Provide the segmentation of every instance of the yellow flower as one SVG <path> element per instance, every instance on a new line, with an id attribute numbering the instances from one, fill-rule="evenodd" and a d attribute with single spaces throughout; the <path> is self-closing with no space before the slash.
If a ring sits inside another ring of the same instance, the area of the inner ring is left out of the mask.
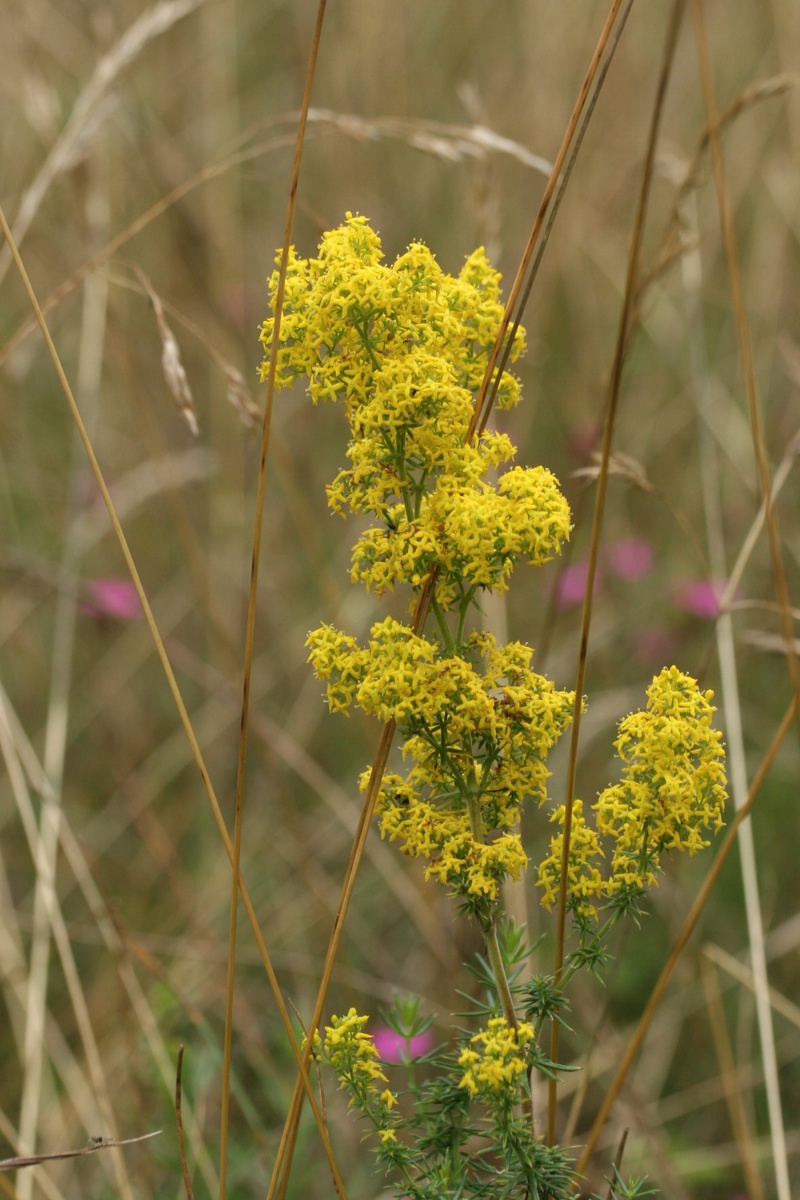
<path id="1" fill-rule="evenodd" d="M 596 919 L 598 910 L 591 901 L 604 895 L 605 886 L 597 862 L 603 855 L 596 833 L 587 825 L 583 816 L 583 800 L 575 799 L 573 806 L 569 851 L 567 894 L 569 906 L 580 916 Z M 540 863 L 536 884 L 545 890 L 541 900 L 542 907 L 549 910 L 557 900 L 560 887 L 563 847 L 563 831 L 551 837 L 550 854 Z M 563 828 L 566 807 L 561 805 L 551 817 L 551 822 L 556 822 Z"/>
<path id="2" fill-rule="evenodd" d="M 520 1078 L 527 1069 L 525 1054 L 527 1045 L 533 1038 L 535 1032 L 529 1023 L 520 1023 L 516 1030 L 509 1025 L 505 1017 L 490 1018 L 486 1029 L 471 1037 L 471 1046 L 479 1045 L 482 1049 L 476 1050 L 468 1047 L 463 1050 L 458 1059 L 459 1066 L 465 1068 L 459 1085 L 467 1090 L 471 1097 L 480 1096 L 492 1103 L 514 1103 L 517 1098 Z"/>
<path id="3" fill-rule="evenodd" d="M 345 1017 L 332 1016 L 330 1026 L 326 1026 L 324 1040 L 324 1057 L 337 1074 L 341 1087 L 351 1090 L 373 1087 L 376 1080 L 387 1082 L 378 1062 L 378 1052 L 373 1040 L 363 1029 L 369 1017 L 359 1015 L 352 1006 Z"/>
<path id="4" fill-rule="evenodd" d="M 615 744 L 624 765 L 622 782 L 604 790 L 595 805 L 599 831 L 614 840 L 611 876 L 606 886 L 608 895 L 653 884 L 662 852 L 672 849 L 687 850 L 691 856 L 709 843 L 702 833 L 722 828 L 726 793 L 721 733 L 711 727 L 713 692 L 700 692 L 696 681 L 673 666 L 665 669 L 651 682 L 646 709 L 625 718 L 620 724 L 620 735 Z"/>

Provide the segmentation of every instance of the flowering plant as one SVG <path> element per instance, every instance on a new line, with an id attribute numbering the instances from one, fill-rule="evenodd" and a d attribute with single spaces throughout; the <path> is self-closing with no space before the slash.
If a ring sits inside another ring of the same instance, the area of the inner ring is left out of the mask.
<path id="1" fill-rule="evenodd" d="M 693 854 L 708 843 L 704 833 L 721 825 L 726 790 L 720 734 L 711 727 L 711 695 L 673 666 L 653 679 L 645 710 L 624 719 L 616 747 L 623 764 L 622 780 L 600 793 L 589 822 L 582 800 L 575 800 L 567 859 L 567 903 L 578 945 L 558 977 L 520 978 L 529 953 L 522 934 L 504 919 L 502 885 L 528 865 L 518 826 L 523 804 L 547 805 L 548 753 L 570 724 L 576 698 L 533 670 L 531 648 L 517 641 L 502 645 L 479 625 L 482 593 L 504 591 L 519 560 L 541 565 L 558 554 L 571 529 L 569 507 L 554 476 L 543 467 L 504 467 L 516 454 L 509 437 L 488 429 L 469 439 L 474 403 L 502 317 L 498 274 L 478 249 L 456 278 L 443 272 L 426 246 L 414 244 L 390 266 L 384 263 L 378 238 L 364 217 L 349 215 L 342 226 L 324 235 L 317 259 L 290 254 L 275 378 L 281 385 L 305 375 L 313 400 L 341 400 L 350 426 L 349 461 L 327 490 L 333 512 L 366 514 L 374 519 L 352 549 L 352 579 L 378 595 L 405 583 L 415 613 L 424 588 L 430 593 L 430 631 L 388 617 L 373 625 L 366 644 L 327 624 L 309 634 L 310 663 L 326 686 L 330 710 L 347 714 L 353 705 L 397 726 L 406 770 L 384 775 L 377 800 L 381 836 L 400 842 L 403 853 L 426 860 L 426 877 L 444 883 L 460 911 L 479 922 L 488 953 L 476 969 L 486 997 L 466 1016 L 480 1028 L 455 1028 L 455 1045 L 412 1059 L 411 1044 L 430 1024 L 415 1001 L 399 1001 L 388 1020 L 409 1048 L 407 1099 L 392 1092 L 363 1017 L 353 1009 L 313 1036 L 317 1057 L 331 1066 L 353 1105 L 376 1130 L 378 1158 L 412 1200 L 481 1196 L 561 1198 L 574 1194 L 575 1175 L 566 1151 L 537 1137 L 531 1095 L 533 1072 L 549 1077 L 566 1068 L 549 1060 L 539 1045 L 545 1024 L 563 1019 L 565 985 L 580 966 L 601 967 L 605 933 L 656 881 L 662 853 L 677 848 Z M 550 909 L 561 886 L 563 829 L 552 836 L 536 873 L 544 907 Z M 519 382 L 507 372 L 499 383 L 498 404 L 508 408 L 519 400 Z M 615 1179 L 614 1196 L 645 1194 Z M 513 362 L 525 347 L 521 330 L 510 349 Z M 260 337 L 269 346 L 274 322 L 268 319 Z M 549 818 L 563 828 L 564 805 Z"/>

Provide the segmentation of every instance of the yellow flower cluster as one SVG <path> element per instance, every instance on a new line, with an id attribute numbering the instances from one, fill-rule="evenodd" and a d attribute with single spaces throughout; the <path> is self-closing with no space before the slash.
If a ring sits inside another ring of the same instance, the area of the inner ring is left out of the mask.
<path id="1" fill-rule="evenodd" d="M 289 262 L 277 378 L 280 384 L 306 374 L 313 399 L 343 399 L 350 424 L 349 464 L 327 489 L 330 508 L 344 516 L 344 510 L 375 514 L 381 522 L 364 532 L 353 550 L 352 578 L 379 594 L 403 580 L 418 589 L 435 567 L 441 575 L 437 602 L 445 609 L 475 588 L 502 588 L 520 557 L 539 564 L 555 556 L 570 530 L 569 508 L 554 477 L 543 468 L 511 470 L 494 487 L 485 480 L 489 470 L 509 461 L 516 451 L 507 436 L 488 430 L 467 444 L 465 440 L 477 392 L 502 316 L 498 276 L 480 249 L 469 258 L 458 278 L 444 273 L 427 247 L 414 243 L 391 267 L 383 264 L 380 241 L 364 217 L 349 215 L 344 225 L 324 235 L 318 258 L 305 260 L 292 253 Z M 501 406 L 517 402 L 518 382 L 506 372 L 497 399 Z M 262 326 L 261 339 L 268 346 L 274 330 L 272 319 Z M 518 334 L 511 352 L 514 360 L 523 348 L 524 336 Z"/>
<path id="2" fill-rule="evenodd" d="M 583 801 L 575 799 L 573 809 L 570 838 L 567 892 L 574 912 L 582 916 L 596 918 L 597 910 L 591 899 L 601 897 L 605 891 L 605 885 L 597 861 L 603 854 L 595 831 L 588 826 L 583 815 Z M 538 870 L 537 885 L 544 888 L 541 904 L 549 910 L 557 900 L 560 888 L 563 846 L 563 832 L 551 837 L 550 853 L 541 863 Z M 566 807 L 561 805 L 550 819 L 563 827 Z"/>
<path id="3" fill-rule="evenodd" d="M 285 384 L 307 374 L 313 400 L 344 399 L 352 420 L 362 420 L 361 407 L 383 390 L 376 382 L 376 373 L 419 352 L 437 360 L 449 379 L 470 394 L 480 385 L 488 353 L 494 342 L 503 312 L 499 290 L 500 278 L 480 248 L 471 255 L 457 278 L 444 273 L 427 247 L 415 242 L 390 267 L 384 263 L 380 240 L 364 216 L 347 214 L 345 224 L 323 235 L 318 258 L 302 259 L 292 250 L 289 258 L 278 362 L 278 381 Z M 505 408 L 516 403 L 520 387 L 512 375 L 505 376 L 497 401 Z M 260 339 L 269 348 L 274 324 L 271 318 L 263 323 Z M 512 353 L 515 359 L 524 349 L 524 333 L 518 334 Z M 424 393 L 420 403 L 441 402 L 434 386 L 433 394 Z M 277 288 L 277 270 L 270 281 L 270 295 L 273 302 Z"/>
<path id="4" fill-rule="evenodd" d="M 646 710 L 628 716 L 620 723 L 620 735 L 614 745 L 624 765 L 622 782 L 602 792 L 596 804 L 598 830 L 615 840 L 609 894 L 631 885 L 644 886 L 654 881 L 661 852 L 673 849 L 687 850 L 691 856 L 709 844 L 702 831 L 722 828 L 726 792 L 721 733 L 711 727 L 713 691 L 700 692 L 695 680 L 673 667 L 663 670 L 650 685 Z"/>
<path id="5" fill-rule="evenodd" d="M 598 834 L 586 824 L 581 800 L 574 803 L 570 844 L 568 890 L 570 906 L 578 916 L 597 918 L 592 899 L 634 896 L 655 883 L 663 851 L 686 850 L 692 855 L 710 843 L 702 833 L 722 828 L 726 794 L 721 733 L 711 727 L 713 692 L 700 692 L 696 681 L 673 666 L 656 675 L 648 690 L 646 708 L 623 719 L 615 746 L 624 765 L 622 782 L 604 789 L 593 807 Z M 550 853 L 539 866 L 537 884 L 544 889 L 542 904 L 549 909 L 556 900 L 560 879 L 563 833 L 551 838 Z M 609 878 L 603 879 L 598 864 L 603 855 L 598 833 L 612 842 Z M 563 825 L 563 806 L 551 818 Z"/>
<path id="6" fill-rule="evenodd" d="M 506 1018 L 498 1016 L 489 1020 L 487 1029 L 475 1034 L 471 1039 L 472 1046 L 479 1045 L 482 1049 L 464 1048 L 457 1061 L 465 1070 L 459 1085 L 468 1091 L 471 1097 L 479 1095 L 493 1104 L 503 1097 L 514 1104 L 518 1098 L 518 1079 L 527 1069 L 525 1054 L 527 1045 L 534 1037 L 533 1027 L 527 1023 L 520 1023 L 516 1030 L 508 1024 Z"/>
<path id="7" fill-rule="evenodd" d="M 532 650 L 518 641 L 502 646 L 487 632 L 472 633 L 463 648 L 463 655 L 445 655 L 438 646 L 390 617 L 372 627 L 369 645 L 362 649 L 355 640 L 326 625 L 309 635 L 310 657 L 316 675 L 327 682 L 330 709 L 344 711 L 353 703 L 384 721 L 397 720 L 404 733 L 403 755 L 413 762 L 405 778 L 395 775 L 385 776 L 378 800 L 382 835 L 403 840 L 405 853 L 429 859 L 428 873 L 462 895 L 497 897 L 499 883 L 508 876 L 516 879 L 527 860 L 514 828 L 525 798 L 543 804 L 549 772 L 544 765 L 548 753 L 572 719 L 573 693 L 558 691 L 550 681 L 530 669 Z M 477 836 L 468 812 L 468 801 L 479 807 L 481 836 Z"/>
<path id="8" fill-rule="evenodd" d="M 404 839 L 403 852 L 412 857 L 422 856 L 430 859 L 425 874 L 427 879 L 433 877 L 462 894 L 497 900 L 499 883 L 506 878 L 516 879 L 527 864 L 527 858 L 517 833 L 502 833 L 488 843 L 475 839 L 467 812 L 439 807 L 417 799 L 407 799 L 407 782 L 390 775 L 384 782 L 379 803 L 381 807 L 381 836 Z M 386 799 L 394 783 L 393 804 Z"/>
<path id="9" fill-rule="evenodd" d="M 357 1102 L 362 1104 L 365 1092 L 374 1093 L 381 1109 L 388 1113 L 396 1103 L 396 1097 L 387 1088 L 378 1096 L 376 1081 L 386 1082 L 387 1078 L 381 1069 L 378 1061 L 378 1051 L 371 1036 L 363 1030 L 369 1018 L 359 1014 L 352 1006 L 345 1017 L 332 1016 L 330 1026 L 326 1026 L 324 1040 L 322 1044 L 322 1057 L 332 1067 L 338 1078 L 341 1087 L 352 1092 L 351 1103 Z M 314 1041 L 319 1045 L 319 1035 Z"/>
<path id="10" fill-rule="evenodd" d="M 453 474 L 442 475 L 429 495 L 423 497 L 412 520 L 406 518 L 402 504 L 386 511 L 386 524 L 368 529 L 355 544 L 352 557 L 352 577 L 380 595 L 399 581 L 408 581 L 418 588 L 436 566 L 441 571 L 437 596 L 445 609 L 475 588 L 506 591 L 508 576 L 522 557 L 537 566 L 555 557 L 570 529 L 570 510 L 554 476 L 544 468 L 517 468 L 502 475 L 496 488 L 480 480 L 470 482 Z"/>

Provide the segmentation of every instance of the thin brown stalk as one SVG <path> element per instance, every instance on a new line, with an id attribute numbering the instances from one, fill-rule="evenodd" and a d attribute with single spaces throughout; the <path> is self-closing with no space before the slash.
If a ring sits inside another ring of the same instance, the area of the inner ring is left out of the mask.
<path id="1" fill-rule="evenodd" d="M 363 855 L 376 802 L 395 732 L 395 721 L 389 721 L 383 728 L 374 760 L 358 826 L 354 840 L 326 956 L 314 1010 L 309 1026 L 309 1037 L 303 1057 L 303 1066 L 307 1070 L 312 1050 L 313 1036 L 319 1027 L 330 981 L 358 871 Z M 288 1185 L 303 1099 L 301 1083 L 299 1078 L 295 1084 L 291 1105 L 285 1124 L 267 1195 L 268 1200 L 272 1200 L 276 1193 L 281 1200 L 285 1197 Z M 414 625 L 416 630 L 424 588 L 417 606 Z"/>
<path id="2" fill-rule="evenodd" d="M 506 306 L 486 368 L 466 438 L 469 442 L 476 431 L 485 427 L 499 383 L 499 372 L 491 395 L 489 391 L 498 361 L 506 342 L 510 323 L 526 278 L 530 262 L 547 212 L 579 123 L 581 114 L 623 0 L 613 0 L 583 82 L 537 212 Z"/>
<path id="3" fill-rule="evenodd" d="M 596 80 L 596 84 L 584 112 L 552 202 L 547 213 L 547 221 L 539 238 L 535 257 L 528 273 L 524 289 L 521 293 L 517 311 L 498 363 L 489 403 L 484 406 L 484 414 L 480 422 L 480 433 L 484 430 L 505 369 L 552 231 L 574 167 L 600 95 L 635 0 L 627 0 L 626 6 L 618 19 L 612 40 Z"/>
<path id="4" fill-rule="evenodd" d="M 781 608 L 782 628 L 785 640 L 790 679 L 795 692 L 800 694 L 800 664 L 795 647 L 789 592 L 783 560 L 780 534 L 767 455 L 760 401 L 757 389 L 752 347 L 745 303 L 733 220 L 726 179 L 709 53 L 702 0 L 692 0 L 692 8 L 714 174 L 720 224 L 726 259 L 744 384 L 750 413 L 752 437 L 760 486 L 765 507 L 765 515 L 776 595 Z M 800 734 L 800 711 L 798 717 Z"/>
<path id="5" fill-rule="evenodd" d="M 0 227 L 11 249 L 12 256 L 34 312 L 106 508 L 116 537 L 141 604 L 144 616 L 154 642 L 155 648 L 186 735 L 228 857 L 233 863 L 233 845 L 201 750 L 141 579 L 71 387 L 41 310 L 30 280 L 11 233 L 4 211 L 0 205 Z M 240 874 L 239 885 L 242 899 L 303 1085 L 306 1090 L 334 1178 L 340 1177 L 327 1134 L 280 989 L 249 893 Z"/>
<path id="6" fill-rule="evenodd" d="M 251 680 L 266 482 L 266 471 L 270 442 L 271 424 L 283 301 L 305 133 L 326 5 L 326 0 L 319 1 L 307 72 L 293 163 L 274 313 L 274 321 L 268 371 L 256 503 L 243 670 L 242 697 L 234 827 L 224 1041 L 222 1079 L 220 1155 L 220 1200 L 225 1200 L 230 1090 L 230 1073 L 235 975 L 235 955 L 244 795 Z"/>
<path id="7" fill-rule="evenodd" d="M 751 784 L 746 801 L 737 812 L 716 858 L 686 918 L 667 961 L 658 980 L 596 1117 L 576 1167 L 577 1175 L 584 1172 L 616 1098 L 636 1057 L 673 972 L 690 938 L 727 858 L 736 841 L 739 828 L 750 812 L 785 737 L 796 718 L 798 710 L 798 700 L 795 694 Z"/>
<path id="8" fill-rule="evenodd" d="M 615 1175 L 619 1173 L 629 1132 L 629 1128 L 625 1128 L 621 1136 L 620 1141 L 613 1165 L 614 1170 L 607 1194 L 606 1200 L 613 1200 L 613 1187 Z"/>
<path id="9" fill-rule="evenodd" d="M 570 841 L 585 674 L 595 581 L 603 521 L 612 444 L 623 368 L 628 343 L 629 319 L 636 293 L 636 285 L 645 218 L 650 193 L 658 134 L 685 1 L 675 0 L 671 13 L 658 85 L 651 119 L 628 260 L 625 288 L 606 407 L 600 467 L 598 478 L 582 616 L 573 716 L 567 773 L 554 974 L 556 985 L 560 981 L 564 962 Z M 547 1140 L 550 1145 L 554 1142 L 558 1081 L 555 1077 L 548 1082 L 548 1107 Z M 560 1026 L 554 1021 L 551 1030 L 550 1059 L 558 1062 Z"/>
<path id="10" fill-rule="evenodd" d="M 10 1171 L 41 1164 L 50 1161 L 60 1161 L 94 1154 L 99 1151 L 138 1143 L 159 1135 L 161 1131 L 157 1130 L 139 1136 L 120 1140 L 109 1137 L 92 1137 L 88 1145 L 74 1150 L 47 1153 L 16 1157 L 0 1160 L 0 1172 Z"/>
<path id="11" fill-rule="evenodd" d="M 781 621 L 790 679 L 796 699 L 800 694 L 800 663 L 795 645 L 793 623 L 772 481 L 767 456 L 760 401 L 757 390 L 751 340 L 745 304 L 737 246 L 722 150 L 702 0 L 693 0 L 692 9 L 719 215 L 744 385 L 750 414 L 751 435 L 764 507 L 774 586 L 781 613 Z M 791 1193 L 784 1122 L 771 1016 L 768 1002 L 766 967 L 763 951 L 763 932 L 758 908 L 748 908 L 748 922 L 754 966 L 760 982 L 756 997 L 776 1187 L 779 1200 L 789 1200 Z M 752 849 L 743 855 L 743 865 L 754 858 Z M 797 721 L 800 734 L 800 713 L 798 709 Z"/>
<path id="12" fill-rule="evenodd" d="M 182 1090 L 181 1085 L 184 1048 L 182 1043 L 179 1047 L 176 1070 L 175 1099 L 176 1121 L 176 1128 L 182 1172 L 187 1200 L 194 1200 L 191 1178 L 187 1160 L 183 1131 L 182 1112 Z"/>
<path id="13" fill-rule="evenodd" d="M 728 1032 L 717 975 L 709 957 L 704 954 L 701 971 L 711 1029 L 720 1070 L 720 1074 L 732 1128 L 740 1156 L 747 1193 L 749 1200 L 764 1200 L 764 1192 L 758 1170 L 752 1132 L 749 1127 L 737 1076 L 736 1066 Z"/>

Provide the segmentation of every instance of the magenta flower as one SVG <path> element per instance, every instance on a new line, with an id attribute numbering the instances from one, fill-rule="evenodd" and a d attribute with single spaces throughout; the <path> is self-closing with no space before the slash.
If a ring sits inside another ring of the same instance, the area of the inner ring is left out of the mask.
<path id="1" fill-rule="evenodd" d="M 671 660 L 675 653 L 676 649 L 674 636 L 665 630 L 654 628 L 646 628 L 635 632 L 633 636 L 633 652 L 637 660 L 647 665 L 658 664 Z"/>
<path id="2" fill-rule="evenodd" d="M 588 562 L 582 561 L 565 567 L 558 579 L 556 590 L 556 604 L 558 608 L 570 608 L 580 604 L 583 600 L 585 592 L 588 572 Z M 595 591 L 599 580 L 599 570 L 595 576 Z"/>
<path id="3" fill-rule="evenodd" d="M 568 435 L 570 447 L 576 458 L 582 461 L 588 461 L 595 450 L 599 447 L 602 436 L 602 426 L 592 418 L 583 418 L 574 423 Z"/>
<path id="4" fill-rule="evenodd" d="M 615 542 L 609 547 L 608 556 L 611 567 L 618 576 L 626 580 L 637 581 L 644 577 L 650 570 L 653 564 L 654 558 L 653 550 L 649 543 L 639 538 L 632 537 Z"/>
<path id="5" fill-rule="evenodd" d="M 403 1057 L 409 1049 L 411 1058 L 416 1058 L 426 1053 L 434 1047 L 434 1037 L 431 1030 L 427 1030 L 410 1039 L 410 1043 L 394 1030 L 386 1026 L 379 1026 L 372 1035 L 380 1059 L 387 1063 L 398 1064 L 404 1061 Z"/>
<path id="6" fill-rule="evenodd" d="M 679 579 L 673 584 L 672 595 L 673 602 L 676 606 L 701 619 L 716 619 L 720 612 L 719 600 L 723 587 L 711 580 L 697 580 Z"/>
<path id="7" fill-rule="evenodd" d="M 112 578 L 89 580 L 85 587 L 87 599 L 82 606 L 82 611 L 95 618 L 110 618 L 123 621 L 133 619 L 141 613 L 141 605 L 134 584 L 128 580 Z"/>

